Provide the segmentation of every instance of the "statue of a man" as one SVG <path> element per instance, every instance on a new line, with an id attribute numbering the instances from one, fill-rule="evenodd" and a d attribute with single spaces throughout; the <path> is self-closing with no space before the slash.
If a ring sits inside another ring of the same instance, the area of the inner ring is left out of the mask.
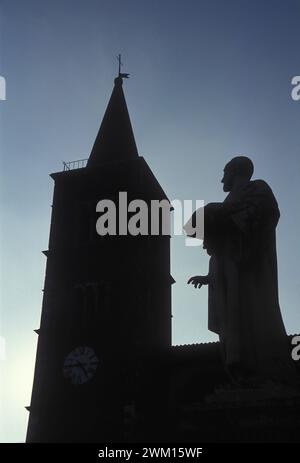
<path id="1" fill-rule="evenodd" d="M 278 297 L 276 246 L 275 230 L 280 216 L 277 202 L 270 187 L 264 180 L 250 180 L 253 173 L 253 163 L 248 157 L 240 156 L 232 159 L 224 168 L 223 191 L 229 193 L 223 203 L 210 203 L 204 207 L 204 239 L 203 246 L 211 257 L 208 276 L 194 276 L 187 281 L 197 287 L 208 284 L 208 299 L 209 307 L 208 328 L 219 335 L 223 359 L 228 372 L 236 379 L 245 377 L 262 378 L 284 381 L 288 381 L 296 374 L 291 360 L 287 337 L 281 315 Z"/>

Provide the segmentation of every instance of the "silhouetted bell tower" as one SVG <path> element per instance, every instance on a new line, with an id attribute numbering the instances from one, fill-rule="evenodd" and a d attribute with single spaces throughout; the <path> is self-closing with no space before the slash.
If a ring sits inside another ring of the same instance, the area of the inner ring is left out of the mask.
<path id="1" fill-rule="evenodd" d="M 126 192 L 129 200 L 142 199 L 148 204 L 153 200 L 168 199 L 143 157 L 139 157 L 122 87 L 125 75 L 119 74 L 114 83 L 114 88 L 87 164 L 74 162 L 65 164 L 64 171 L 50 174 L 55 183 L 49 243 L 49 248 L 45 253 L 47 261 L 40 328 L 36 331 L 39 335 L 27 437 L 27 442 L 83 442 L 120 441 L 124 439 L 123 413 L 124 407 L 133 406 L 142 393 L 139 388 L 139 366 L 143 361 L 143 356 L 150 352 L 168 349 L 171 345 L 171 285 L 173 280 L 170 274 L 170 236 L 160 234 L 156 236 L 136 235 L 99 236 L 96 231 L 96 222 L 99 215 L 96 211 L 96 204 L 102 199 L 109 199 L 117 203 L 119 192 Z"/>

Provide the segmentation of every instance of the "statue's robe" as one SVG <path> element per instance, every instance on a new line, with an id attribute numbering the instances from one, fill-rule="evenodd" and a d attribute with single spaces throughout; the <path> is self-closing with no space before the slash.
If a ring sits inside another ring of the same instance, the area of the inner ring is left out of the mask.
<path id="1" fill-rule="evenodd" d="M 262 377 L 281 381 L 294 379 L 296 373 L 291 359 L 288 341 L 279 306 L 275 231 L 280 215 L 277 202 L 270 187 L 263 180 L 255 180 L 234 191 L 230 192 L 223 203 L 211 203 L 204 207 L 204 245 L 211 256 L 209 268 L 209 290 L 208 301 L 209 307 L 208 328 L 219 335 L 224 362 L 229 371 L 240 371 L 254 377 Z"/>

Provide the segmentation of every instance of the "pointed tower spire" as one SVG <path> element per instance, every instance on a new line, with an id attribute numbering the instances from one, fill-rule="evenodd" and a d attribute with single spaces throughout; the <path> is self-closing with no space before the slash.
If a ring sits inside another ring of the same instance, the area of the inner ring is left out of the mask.
<path id="1" fill-rule="evenodd" d="M 120 69 L 121 63 L 119 54 L 119 75 L 114 81 L 114 87 L 96 139 L 86 167 L 90 167 L 114 161 L 125 160 L 129 160 L 138 158 L 138 153 L 128 111 L 127 106 L 122 87 L 123 83 L 123 78 L 127 78 L 129 74 L 121 74 Z"/>

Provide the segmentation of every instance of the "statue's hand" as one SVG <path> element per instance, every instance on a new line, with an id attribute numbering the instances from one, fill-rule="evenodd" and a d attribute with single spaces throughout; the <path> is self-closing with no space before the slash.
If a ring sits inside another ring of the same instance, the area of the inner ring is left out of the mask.
<path id="1" fill-rule="evenodd" d="M 190 283 L 194 285 L 195 288 L 201 288 L 202 285 L 206 285 L 209 283 L 209 279 L 208 275 L 206 276 L 195 276 L 190 278 L 187 283 L 190 284 Z"/>

